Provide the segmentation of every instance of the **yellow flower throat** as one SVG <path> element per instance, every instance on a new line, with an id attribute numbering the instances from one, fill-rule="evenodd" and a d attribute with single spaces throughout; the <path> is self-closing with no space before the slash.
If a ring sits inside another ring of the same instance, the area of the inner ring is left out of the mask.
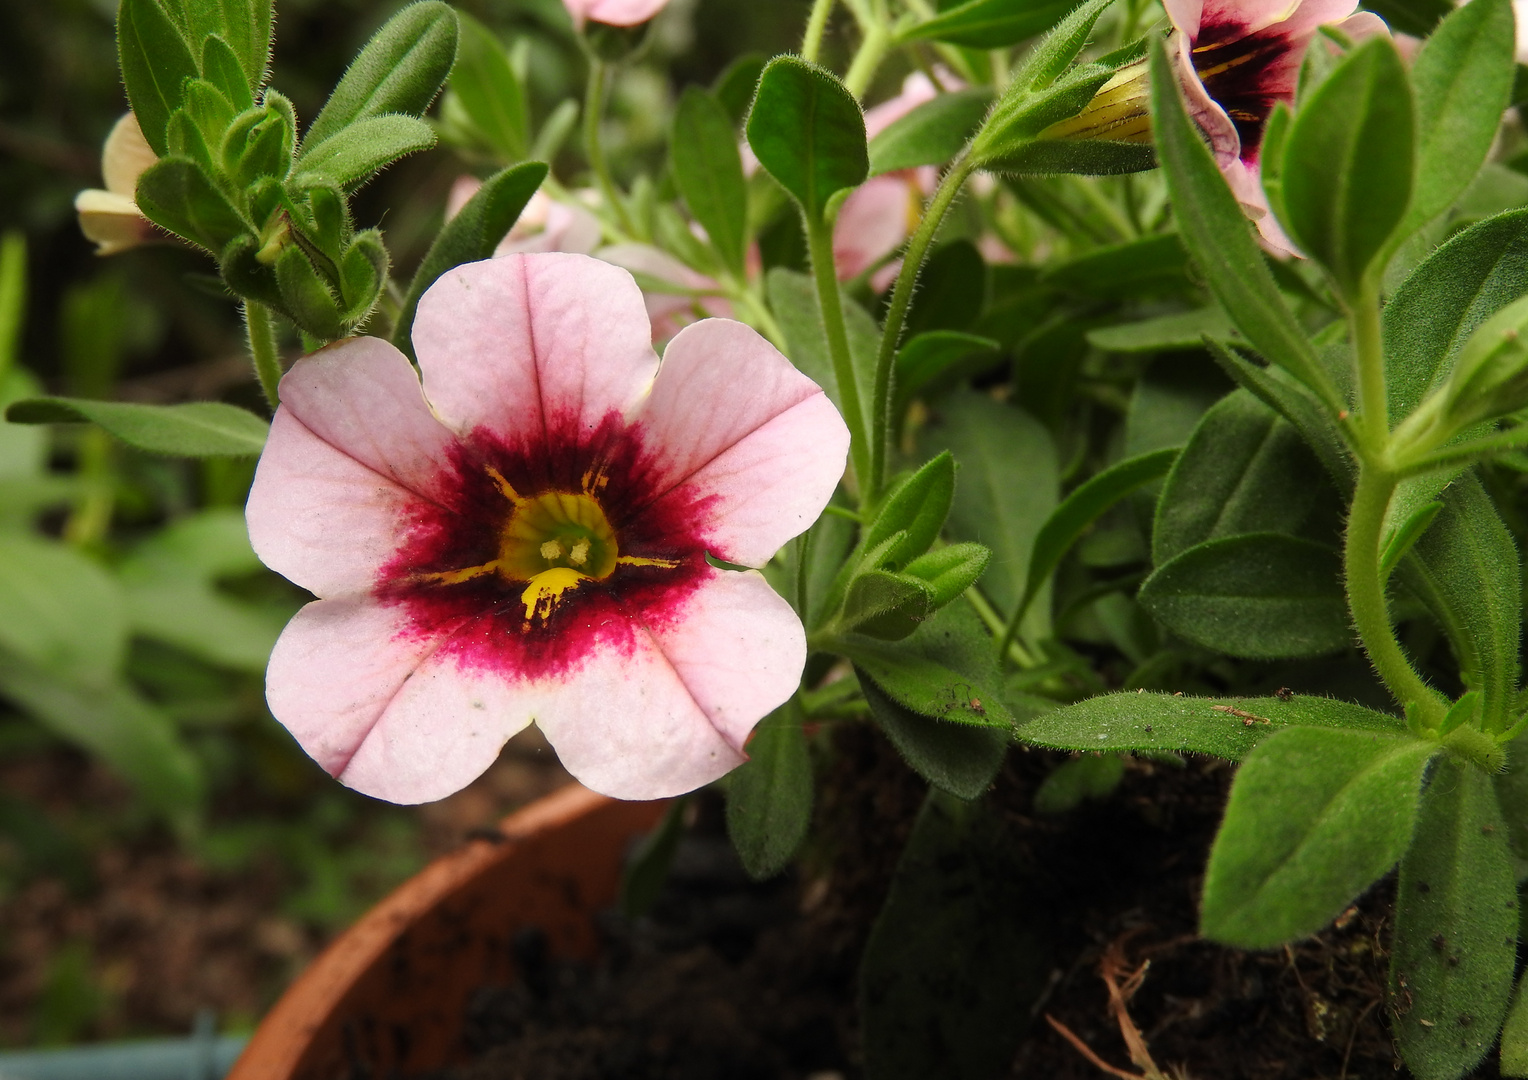
<path id="1" fill-rule="evenodd" d="M 590 581 L 604 581 L 621 565 L 673 568 L 680 564 L 676 561 L 620 555 L 616 537 L 594 493 L 603 486 L 604 476 L 591 473 L 583 477 L 582 492 L 553 491 L 523 498 L 498 471 L 490 466 L 486 471 L 514 508 L 500 534 L 498 558 L 488 563 L 459 570 L 420 575 L 419 580 L 452 585 L 493 572 L 514 583 L 527 583 L 520 598 L 525 607 L 526 624 L 536 617 L 547 619 L 564 594 Z"/>

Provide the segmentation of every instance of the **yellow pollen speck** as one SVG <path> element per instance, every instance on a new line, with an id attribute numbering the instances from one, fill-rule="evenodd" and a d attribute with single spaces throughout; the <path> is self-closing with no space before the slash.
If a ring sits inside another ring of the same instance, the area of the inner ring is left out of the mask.
<path id="1" fill-rule="evenodd" d="M 681 563 L 677 560 L 669 560 L 631 556 L 621 556 L 616 560 L 619 565 L 642 566 L 647 566 L 670 569 L 678 567 Z"/>
<path id="2" fill-rule="evenodd" d="M 533 577 L 521 595 L 521 599 L 525 606 L 525 614 L 527 621 L 537 617 L 548 618 L 564 593 L 577 587 L 589 577 L 569 568 L 559 567 L 541 572 Z"/>
<path id="3" fill-rule="evenodd" d="M 579 566 L 583 566 L 587 563 L 591 545 L 589 538 L 580 538 L 572 547 L 569 556 L 570 561 Z"/>
<path id="4" fill-rule="evenodd" d="M 541 544 L 539 550 L 542 557 L 550 561 L 561 557 L 564 553 L 560 544 L 555 540 L 548 540 Z M 584 544 L 587 550 L 587 541 L 580 541 Z"/>

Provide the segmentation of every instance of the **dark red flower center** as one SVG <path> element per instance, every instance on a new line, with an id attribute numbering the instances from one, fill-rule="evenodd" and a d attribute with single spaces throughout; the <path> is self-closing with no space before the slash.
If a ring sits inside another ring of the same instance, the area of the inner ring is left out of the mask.
<path id="1" fill-rule="evenodd" d="M 665 488 L 665 474 L 645 445 L 642 432 L 612 412 L 595 431 L 581 431 L 575 417 L 547 421 L 547 434 L 509 442 L 480 428 L 459 444 L 435 485 L 436 500 L 419 499 L 412 508 L 405 543 L 379 574 L 376 596 L 407 611 L 407 635 L 432 642 L 444 639 L 441 651 L 469 669 L 497 672 L 510 679 L 532 679 L 571 672 L 596 650 L 612 648 L 629 655 L 646 631 L 659 631 L 682 618 L 690 597 L 708 574 L 706 525 L 711 499 Z"/>
<path id="2" fill-rule="evenodd" d="M 1249 164 L 1256 162 L 1267 120 L 1277 102 L 1291 100 L 1293 88 L 1288 79 L 1292 44 L 1287 35 L 1272 26 L 1250 34 L 1243 25 L 1205 21 L 1191 49 L 1194 68 L 1208 95 L 1227 113 L 1239 135 L 1241 159 Z"/>

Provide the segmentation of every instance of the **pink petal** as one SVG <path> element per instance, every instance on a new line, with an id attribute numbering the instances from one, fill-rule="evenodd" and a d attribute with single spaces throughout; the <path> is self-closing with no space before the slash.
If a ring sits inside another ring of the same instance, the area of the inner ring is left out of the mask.
<path id="1" fill-rule="evenodd" d="M 1162 0 L 1173 29 L 1192 40 L 1198 36 L 1204 4 L 1204 0 Z"/>
<path id="2" fill-rule="evenodd" d="M 586 254 L 593 252 L 598 246 L 604 233 L 599 219 L 585 207 L 553 200 L 539 190 L 534 194 L 514 226 L 495 250 L 496 256 L 520 253 L 536 253 L 556 251 Z"/>
<path id="3" fill-rule="evenodd" d="M 1383 19 L 1371 12 L 1361 10 L 1335 24 L 1338 28 L 1356 43 L 1378 35 L 1390 35 L 1390 29 Z M 1520 23 L 1519 35 L 1523 33 Z M 1396 41 L 1399 49 L 1400 42 Z"/>
<path id="4" fill-rule="evenodd" d="M 279 638 L 267 672 L 267 697 L 272 713 L 320 765 L 352 789 L 396 803 L 416 803 L 442 798 L 469 784 L 495 760 L 505 741 L 531 721 L 532 701 L 498 676 L 464 670 L 440 648 L 450 634 L 431 638 L 410 634 L 404 610 L 362 598 L 317 601 L 303 608 Z"/>
<path id="5" fill-rule="evenodd" d="M 627 271 L 581 254 L 552 253 L 535 255 L 511 255 L 457 267 L 441 277 L 421 298 L 412 333 L 429 401 L 444 423 L 463 434 L 481 426 L 512 444 L 568 424 L 592 432 L 611 411 L 624 413 L 644 396 L 658 367 L 641 293 Z"/>
<path id="6" fill-rule="evenodd" d="M 257 469 L 245 513 L 253 546 L 266 565 L 320 596 L 344 596 L 372 588 L 377 570 L 392 557 L 406 533 L 412 505 L 445 497 L 437 482 L 453 442 L 452 435 L 428 411 L 411 365 L 394 347 L 376 338 L 355 338 L 332 345 L 297 362 L 281 382 L 282 401 Z"/>
<path id="7" fill-rule="evenodd" d="M 851 193 L 840 207 L 833 234 L 835 271 L 840 280 L 848 280 L 860 275 L 897 250 L 911 233 L 910 215 L 918 199 L 917 209 L 922 210 L 917 189 L 910 185 L 905 174 L 886 174 L 871 178 Z"/>
<path id="8" fill-rule="evenodd" d="M 1193 67 L 1190 41 L 1187 33 L 1175 32 L 1169 40 L 1169 52 L 1184 92 L 1187 112 L 1205 135 L 1223 172 L 1229 164 L 1239 160 L 1241 144 L 1239 134 L 1225 110 L 1209 96 Z"/>
<path id="9" fill-rule="evenodd" d="M 668 0 L 563 0 L 565 6 L 576 23 L 581 24 L 585 19 L 617 26 L 632 26 L 648 21 L 667 5 Z"/>
<path id="10" fill-rule="evenodd" d="M 1278 29 L 1293 40 L 1298 40 L 1312 34 L 1318 26 L 1342 21 L 1352 14 L 1358 5 L 1351 0 L 1300 0 L 1295 10 L 1285 17 Z"/>
<path id="11" fill-rule="evenodd" d="M 895 97 L 866 110 L 864 116 L 867 138 L 873 138 L 897 120 L 911 112 L 914 108 L 935 98 L 939 92 L 926 74 L 916 70 L 905 78 L 900 93 Z M 958 80 L 948 76 L 948 72 L 941 72 L 941 80 L 947 88 L 954 89 L 964 85 Z"/>
<path id="12" fill-rule="evenodd" d="M 595 656 L 548 701 L 536 719 L 567 769 L 588 787 L 618 798 L 649 800 L 690 791 L 721 776 L 745 760 L 740 748 L 755 723 L 793 693 L 806 658 L 805 636 L 798 618 L 758 574 L 716 571 L 693 595 L 682 619 L 669 629 L 637 636 L 639 647 L 626 656 L 612 651 Z"/>
<path id="13" fill-rule="evenodd" d="M 660 500 L 703 501 L 710 521 L 704 531 L 714 555 L 742 565 L 761 566 L 788 540 L 811 526 L 829 499 L 844 471 L 850 434 L 824 392 L 751 328 L 728 319 L 710 319 L 687 326 L 670 342 L 650 397 L 635 416 L 655 454 L 666 492 Z"/>

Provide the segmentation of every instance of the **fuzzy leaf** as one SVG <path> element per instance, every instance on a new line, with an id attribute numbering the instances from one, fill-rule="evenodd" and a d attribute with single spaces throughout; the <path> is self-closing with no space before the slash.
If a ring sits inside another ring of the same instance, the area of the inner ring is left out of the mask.
<path id="1" fill-rule="evenodd" d="M 1112 352 L 1129 353 L 1175 351 L 1202 347 L 1206 336 L 1225 339 L 1233 336 L 1236 332 L 1222 309 L 1212 306 L 1179 314 L 1167 315 L 1090 331 L 1086 334 L 1088 342 L 1097 348 Z"/>
<path id="2" fill-rule="evenodd" d="M 1411 840 L 1425 765 L 1440 747 L 1409 736 L 1296 727 L 1274 734 L 1248 755 L 1237 774 L 1208 865 L 1201 916 L 1201 933 L 1214 940 L 1245 949 L 1272 948 L 1319 931 L 1358 894 L 1400 859 Z"/>
<path id="3" fill-rule="evenodd" d="M 946 451 L 936 456 L 895 489 L 886 500 L 865 532 L 862 542 L 863 550 L 872 551 L 880 547 L 896 533 L 905 532 L 905 538 L 884 552 L 877 565 L 898 569 L 927 550 L 938 536 L 950 511 L 954 493 L 956 468 L 954 458 Z"/>
<path id="4" fill-rule="evenodd" d="M 435 144 L 434 130 L 428 123 L 411 116 L 393 114 L 367 118 L 353 123 L 321 143 L 308 142 L 294 167 L 297 173 L 295 182 L 301 187 L 322 183 L 333 183 L 348 191 L 360 186 L 387 165 L 411 153 L 429 148 Z"/>
<path id="5" fill-rule="evenodd" d="M 1397 1009 L 1394 1028 L 1402 1057 L 1417 1080 L 1451 1080 L 1469 1073 L 1488 1052 L 1507 1009 L 1516 960 L 1518 900 L 1506 829 L 1490 777 L 1476 767 L 1447 757 L 1438 763 L 1422 796 L 1410 848 L 1401 861 L 1390 963 L 1391 999 L 1406 1005 Z"/>
<path id="6" fill-rule="evenodd" d="M 747 139 L 761 165 L 796 199 L 811 220 L 822 219 L 829 199 L 838 191 L 860 185 L 868 175 L 868 156 L 863 115 L 855 98 L 831 72 L 792 55 L 784 55 L 770 62 L 764 69 L 746 127 Z"/>
<path id="7" fill-rule="evenodd" d="M 881 690 L 869 678 L 861 678 L 862 690 L 876 722 L 910 767 L 937 788 L 959 798 L 975 799 L 987 790 L 1003 763 L 1009 739 L 1003 731 L 936 719 L 905 708 Z"/>
<path id="8" fill-rule="evenodd" d="M 799 709 L 789 703 L 762 719 L 745 746 L 749 759 L 728 777 L 726 791 L 728 833 L 749 875 L 759 881 L 780 873 L 796 853 L 807 834 L 813 803 L 813 784 L 811 763 Z"/>
<path id="9" fill-rule="evenodd" d="M 235 208 L 195 161 L 179 157 L 168 157 L 149 167 L 139 178 L 136 190 L 136 203 L 144 216 L 169 231 L 214 253 L 220 252 L 231 241 L 246 231 L 247 227 Z"/>
<path id="10" fill-rule="evenodd" d="M 733 121 L 715 97 L 701 88 L 691 86 L 682 94 L 674 118 L 669 151 L 674 181 L 696 221 L 705 229 L 708 236 L 733 273 L 742 279 L 748 236 L 748 202 L 747 189 Z"/>
<path id="11" fill-rule="evenodd" d="M 990 89 L 975 87 L 941 94 L 915 108 L 886 127 L 869 143 L 869 170 L 871 175 L 926 165 L 942 165 L 954 158 L 980 125 L 993 100 Z"/>
<path id="12" fill-rule="evenodd" d="M 200 75 L 195 59 L 182 33 L 156 0 L 122 0 L 117 12 L 117 34 L 120 65 L 129 103 L 146 140 L 159 157 L 169 153 L 167 133 L 170 116 L 181 106 L 183 82 Z"/>
<path id="13" fill-rule="evenodd" d="M 1309 695 L 1293 695 L 1286 701 L 1274 697 L 1213 699 L 1158 693 L 1126 692 L 1099 696 L 1051 711 L 1023 723 L 1018 734 L 1023 742 L 1056 749 L 1110 751 L 1154 751 L 1204 754 L 1239 762 L 1262 740 L 1288 726 L 1405 734 L 1401 719 L 1334 699 Z"/>

